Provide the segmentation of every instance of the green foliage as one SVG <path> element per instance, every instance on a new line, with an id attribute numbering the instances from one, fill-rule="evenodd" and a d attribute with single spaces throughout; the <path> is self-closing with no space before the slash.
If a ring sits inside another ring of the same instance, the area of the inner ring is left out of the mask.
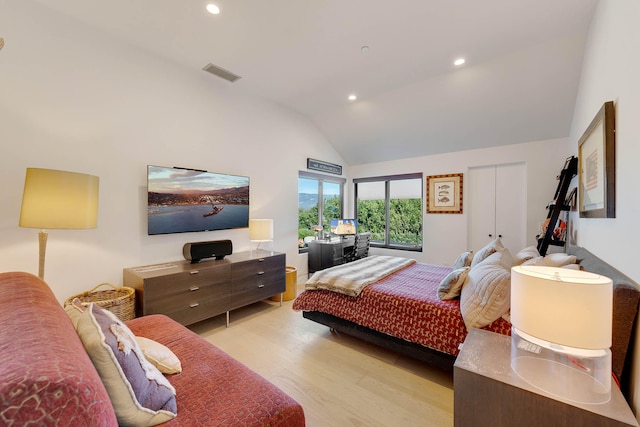
<path id="1" fill-rule="evenodd" d="M 309 236 L 314 236 L 315 234 L 311 228 L 319 224 L 318 206 L 317 205 L 308 209 L 299 208 L 298 219 L 299 217 L 298 236 L 299 240 Z M 323 221 L 322 225 L 325 232 L 328 232 L 330 228 L 330 220 L 340 218 L 340 198 L 336 196 L 324 199 L 323 214 Z"/>
<path id="2" fill-rule="evenodd" d="M 393 245 L 397 244 L 401 245 L 418 246 L 422 246 L 422 201 L 418 198 L 412 199 L 394 199 L 390 200 L 389 212 L 389 228 L 390 244 Z M 371 232 L 373 241 L 385 243 L 385 200 L 358 200 L 358 225 L 361 232 L 367 231 Z"/>

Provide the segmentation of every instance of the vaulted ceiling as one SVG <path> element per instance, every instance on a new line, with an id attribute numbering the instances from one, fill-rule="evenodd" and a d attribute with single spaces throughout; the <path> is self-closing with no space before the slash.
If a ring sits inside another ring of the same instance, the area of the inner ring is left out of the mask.
<path id="1" fill-rule="evenodd" d="M 42 6 L 57 10 L 116 38 L 200 73 L 209 62 L 242 77 L 234 83 L 222 81 L 232 89 L 261 96 L 307 116 L 326 136 L 349 165 L 448 152 L 565 137 L 569 134 L 588 28 L 597 0 L 392 0 L 212 0 L 222 12 L 214 16 L 205 11 L 206 0 L 111 0 L 105 3 L 92 0 L 37 0 Z M 465 57 L 465 65 L 454 66 L 454 59 Z M 348 101 L 349 94 L 357 94 L 357 101 Z"/>

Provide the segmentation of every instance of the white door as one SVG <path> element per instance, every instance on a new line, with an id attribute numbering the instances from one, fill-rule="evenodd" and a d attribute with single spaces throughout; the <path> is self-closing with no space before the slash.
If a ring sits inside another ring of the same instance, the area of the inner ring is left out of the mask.
<path id="1" fill-rule="evenodd" d="M 524 163 L 516 163 L 470 168 L 465 186 L 467 191 L 469 208 L 468 235 L 469 249 L 476 251 L 497 237 L 501 237 L 503 244 L 513 255 L 526 246 L 526 167 Z"/>

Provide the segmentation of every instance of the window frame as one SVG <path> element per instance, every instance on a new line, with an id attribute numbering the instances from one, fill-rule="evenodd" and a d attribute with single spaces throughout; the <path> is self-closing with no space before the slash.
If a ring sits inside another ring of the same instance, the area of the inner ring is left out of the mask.
<path id="1" fill-rule="evenodd" d="M 381 244 L 377 242 L 371 241 L 370 245 L 374 247 L 397 250 L 401 250 L 415 252 L 423 252 L 423 243 L 418 247 L 407 247 L 390 244 L 390 199 L 391 193 L 390 183 L 393 181 L 420 179 L 421 183 L 421 219 L 422 237 L 424 240 L 424 178 L 423 173 L 419 173 L 414 173 L 378 176 L 374 177 L 358 178 L 353 178 L 354 191 L 354 210 L 355 218 L 358 219 L 358 184 L 363 183 L 384 182 L 385 186 L 385 242 Z"/>
<path id="2" fill-rule="evenodd" d="M 340 210 L 339 215 L 343 218 L 345 205 L 344 201 L 345 187 L 347 180 L 342 177 L 328 175 L 305 171 L 298 171 L 298 180 L 301 178 L 319 181 L 318 182 L 318 224 L 322 224 L 322 216 L 324 212 L 324 202 L 323 183 L 326 182 L 340 185 Z M 299 248 L 298 249 L 298 253 L 308 253 L 308 247 Z M 300 194 L 298 190 L 298 199 Z M 298 219 L 298 225 L 299 223 L 299 217 Z"/>

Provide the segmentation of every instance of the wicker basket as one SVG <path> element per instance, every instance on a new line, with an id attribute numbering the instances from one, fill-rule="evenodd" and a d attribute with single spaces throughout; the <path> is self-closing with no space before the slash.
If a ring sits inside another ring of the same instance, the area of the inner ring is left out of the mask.
<path id="1" fill-rule="evenodd" d="M 109 283 L 101 283 L 92 289 L 70 297 L 65 302 L 65 306 L 72 303 L 75 298 L 79 298 L 82 303 L 94 303 L 99 306 L 110 311 L 116 315 L 120 320 L 125 321 L 135 318 L 135 289 L 128 287 L 117 287 Z M 113 289 L 103 290 L 96 290 L 103 285 L 109 286 Z"/>

